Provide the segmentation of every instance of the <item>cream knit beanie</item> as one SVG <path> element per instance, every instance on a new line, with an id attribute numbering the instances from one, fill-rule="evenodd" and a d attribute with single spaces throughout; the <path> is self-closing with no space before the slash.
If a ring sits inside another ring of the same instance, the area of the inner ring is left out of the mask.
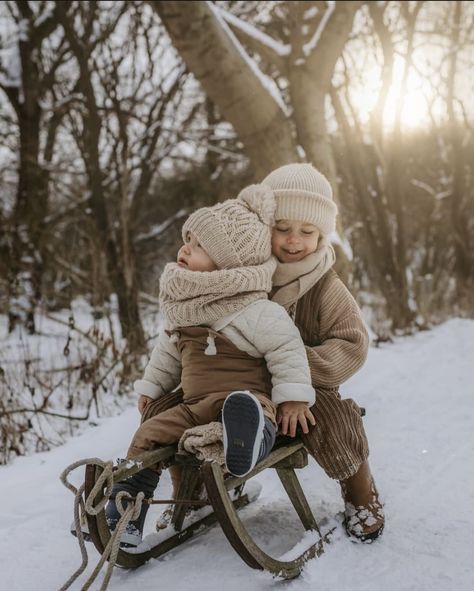
<path id="1" fill-rule="evenodd" d="M 307 222 L 317 226 L 323 235 L 327 235 L 335 229 L 335 223 L 337 212 L 337 207 L 333 199 L 331 186 L 326 177 L 310 164 L 302 163 L 292 163 L 272 171 L 261 183 L 272 189 L 276 198 L 277 205 L 275 215 L 276 220 L 284 219 Z"/>
<path id="2" fill-rule="evenodd" d="M 236 199 L 231 199 L 210 207 L 205 207 L 193 212 L 183 225 L 182 234 L 184 241 L 188 231 L 192 232 L 219 269 L 228 269 L 262 264 L 271 257 L 271 226 L 273 222 L 276 203 L 275 198 L 271 190 L 260 185 L 253 185 L 243 190 Z"/>

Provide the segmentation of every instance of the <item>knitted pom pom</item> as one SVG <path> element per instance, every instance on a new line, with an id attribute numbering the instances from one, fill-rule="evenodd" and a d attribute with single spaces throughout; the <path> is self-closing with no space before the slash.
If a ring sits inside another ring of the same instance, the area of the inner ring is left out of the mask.
<path id="1" fill-rule="evenodd" d="M 237 198 L 245 203 L 250 210 L 256 213 L 262 222 L 268 225 L 273 225 L 274 221 L 274 216 L 276 208 L 276 201 L 273 192 L 269 187 L 262 184 L 254 184 L 246 187 L 240 192 Z"/>

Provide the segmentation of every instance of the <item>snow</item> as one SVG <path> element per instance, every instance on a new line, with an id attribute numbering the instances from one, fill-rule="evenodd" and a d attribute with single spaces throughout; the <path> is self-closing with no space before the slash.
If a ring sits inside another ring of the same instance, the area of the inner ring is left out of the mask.
<path id="1" fill-rule="evenodd" d="M 305 20 L 309 20 L 313 18 L 318 14 L 319 10 L 317 6 L 312 6 L 312 7 L 306 10 L 303 16 L 304 21 Z"/>
<path id="2" fill-rule="evenodd" d="M 387 524 L 383 537 L 372 545 L 351 544 L 338 524 L 333 540 L 322 556 L 309 562 L 299 578 L 284 584 L 285 591 L 381 591 L 445 591 L 449 589 L 468 591 L 474 588 L 472 553 L 474 545 L 474 441 L 473 436 L 474 320 L 453 319 L 434 329 L 371 348 L 366 366 L 341 388 L 343 396 L 351 396 L 368 411 L 364 421 L 371 445 L 371 465 L 386 506 Z M 131 407 L 118 417 L 105 419 L 57 449 L 18 459 L 11 465 L 0 468 L 0 557 L 2 590 L 17 591 L 58 589 L 81 562 L 76 540 L 69 533 L 73 496 L 58 481 L 62 469 L 79 458 L 99 456 L 103 459 L 122 457 L 138 422 L 138 412 Z M 136 571 L 115 570 L 109 589 L 151 591 L 159 588 L 195 591 L 225 588 L 229 591 L 277 589 L 281 583 L 245 565 L 231 547 L 217 525 L 161 558 L 150 562 Z M 289 555 L 312 541 L 311 534 L 304 533 L 273 471 L 268 470 L 255 478 L 262 486 L 261 496 L 241 512 L 244 522 L 259 544 L 274 556 Z M 332 523 L 342 506 L 337 483 L 328 479 L 312 459 L 308 467 L 297 473 L 318 521 Z M 164 474 L 158 496 L 165 498 L 171 493 L 168 474 Z M 91 546 L 90 573 L 98 558 Z M 153 531 L 153 518 L 148 520 L 149 533 Z"/>
<path id="3" fill-rule="evenodd" d="M 282 97 L 276 84 L 270 77 L 265 75 L 254 60 L 250 57 L 230 28 L 226 21 L 221 14 L 221 11 L 217 8 L 211 2 L 207 1 L 208 6 L 218 20 L 223 29 L 240 54 L 243 59 L 251 69 L 261 84 L 273 99 L 286 116 L 289 116 L 288 108 L 284 102 Z"/>
<path id="4" fill-rule="evenodd" d="M 303 46 L 303 51 L 306 57 L 308 57 L 313 53 L 326 26 L 335 8 L 335 2 L 330 2 L 323 16 L 310 41 Z"/>
<path id="5" fill-rule="evenodd" d="M 289 55 L 291 51 L 290 45 L 281 43 L 270 36 L 261 31 L 256 27 L 227 11 L 221 7 L 218 7 L 218 11 L 229 24 L 245 32 L 248 36 L 253 38 L 263 45 L 268 47 L 281 57 L 285 57 Z"/>
<path id="6" fill-rule="evenodd" d="M 451 189 L 444 191 L 438 192 L 426 183 L 417 179 L 411 179 L 410 183 L 415 186 L 423 190 L 436 199 L 440 200 L 445 198 L 451 195 L 452 191 Z"/>
<path id="7" fill-rule="evenodd" d="M 50 2 L 48 6 L 36 17 L 34 24 L 34 28 L 37 28 L 50 18 L 54 16 L 54 3 Z"/>
<path id="8" fill-rule="evenodd" d="M 146 240 L 154 239 L 161 235 L 172 224 L 177 220 L 187 215 L 188 211 L 182 207 L 178 212 L 174 214 L 163 222 L 153 227 L 146 233 L 141 234 L 137 235 L 133 242 L 137 243 Z"/>
<path id="9" fill-rule="evenodd" d="M 349 261 L 352 261 L 354 258 L 354 254 L 351 246 L 349 241 L 345 237 L 341 237 L 341 234 L 336 230 L 329 235 L 329 239 L 331 244 L 340 246 L 340 247 Z"/>
<path id="10" fill-rule="evenodd" d="M 0 85 L 6 88 L 19 88 L 21 85 L 21 61 L 17 45 L 12 45 L 0 49 Z"/>

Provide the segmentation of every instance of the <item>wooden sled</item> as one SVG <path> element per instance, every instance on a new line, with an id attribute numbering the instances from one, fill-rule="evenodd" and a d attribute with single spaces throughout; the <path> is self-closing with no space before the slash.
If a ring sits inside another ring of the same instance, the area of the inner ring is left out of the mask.
<path id="1" fill-rule="evenodd" d="M 200 462 L 193 456 L 178 456 L 175 446 L 162 448 L 145 453 L 133 463 L 121 465 L 115 469 L 113 476 L 114 483 L 130 476 L 140 470 L 162 461 L 183 465 L 183 476 L 172 519 L 176 533 L 151 548 L 141 552 L 139 548 L 132 551 L 121 548 L 116 559 L 116 565 L 126 568 L 136 568 L 152 558 L 157 558 L 192 537 L 197 531 L 218 521 L 233 548 L 250 567 L 261 570 L 266 570 L 277 576 L 287 579 L 297 577 L 308 560 L 321 554 L 328 535 L 322 537 L 294 470 L 305 467 L 308 461 L 306 451 L 300 440 L 279 440 L 269 456 L 261 462 L 245 477 L 224 477 L 222 469 L 214 462 Z M 315 532 L 318 540 L 295 559 L 286 561 L 273 558 L 260 549 L 250 536 L 239 518 L 237 510 L 251 502 L 243 486 L 245 482 L 266 468 L 275 469 L 305 530 Z M 183 528 L 186 510 L 189 505 L 182 499 L 190 499 L 202 480 L 214 512 Z M 97 516 L 86 514 L 90 536 L 97 550 L 102 554 L 110 536 L 103 510 Z M 99 465 L 86 465 L 85 498 L 89 496 L 102 470 Z M 100 490 L 93 501 L 95 505 L 104 497 L 104 490 Z"/>

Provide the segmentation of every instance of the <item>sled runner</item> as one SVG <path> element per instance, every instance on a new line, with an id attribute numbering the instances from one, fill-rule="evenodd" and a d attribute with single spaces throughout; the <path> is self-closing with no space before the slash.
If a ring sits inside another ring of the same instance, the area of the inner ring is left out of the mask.
<path id="1" fill-rule="evenodd" d="M 307 453 L 301 441 L 282 437 L 266 459 L 257 464 L 253 470 L 244 477 L 225 476 L 220 466 L 215 462 L 201 462 L 191 455 L 178 455 L 175 447 L 171 446 L 147 452 L 132 462 L 126 462 L 113 469 L 113 482 L 121 481 L 141 470 L 161 462 L 180 464 L 183 468 L 183 475 L 171 522 L 177 532 L 151 547 L 141 543 L 145 550 L 120 548 L 115 561 L 116 565 L 126 568 L 136 568 L 152 558 L 157 558 L 188 539 L 204 527 L 218 521 L 233 548 L 250 567 L 261 570 L 266 570 L 279 577 L 290 579 L 299 575 L 306 561 L 321 554 L 328 535 L 322 536 L 294 470 L 307 466 Z M 275 469 L 305 530 L 315 532 L 315 542 L 293 560 L 279 560 L 268 555 L 254 542 L 241 521 L 237 511 L 251 501 L 245 490 L 245 482 L 266 468 Z M 102 554 L 111 537 L 103 508 L 95 515 L 86 513 L 90 537 L 97 550 Z M 88 464 L 86 468 L 84 495 L 86 499 L 93 494 L 92 502 L 96 507 L 104 500 L 105 486 L 98 483 L 104 468 L 96 464 Z M 192 499 L 203 481 L 207 495 L 206 503 L 212 507 L 213 512 L 183 528 L 187 507 L 197 504 Z"/>

